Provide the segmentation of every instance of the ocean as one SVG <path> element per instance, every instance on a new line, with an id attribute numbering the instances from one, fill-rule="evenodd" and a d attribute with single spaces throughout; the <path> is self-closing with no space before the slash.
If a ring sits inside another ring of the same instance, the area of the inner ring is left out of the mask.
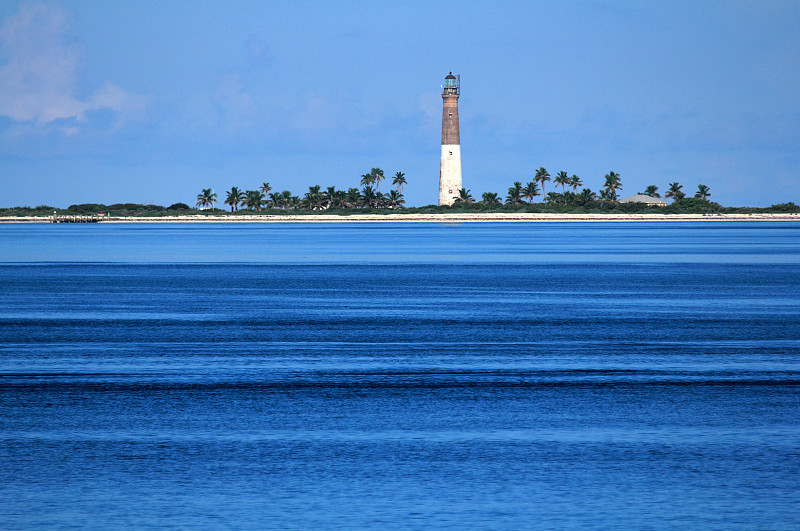
<path id="1" fill-rule="evenodd" d="M 616 528 L 623 529 L 800 529 L 800 222 L 659 222 L 653 223 L 394 223 L 0 224 L 0 528 L 78 528 L 467 529 Z"/>

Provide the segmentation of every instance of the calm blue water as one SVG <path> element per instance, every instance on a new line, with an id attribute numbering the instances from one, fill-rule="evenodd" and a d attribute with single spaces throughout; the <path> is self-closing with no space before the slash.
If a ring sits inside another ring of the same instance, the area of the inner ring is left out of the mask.
<path id="1" fill-rule="evenodd" d="M 133 528 L 170 526 L 239 528 L 520 529 L 530 528 L 793 529 L 800 528 L 800 223 L 545 224 L 75 225 L 0 225 L 0 528 L 54 527 Z"/>

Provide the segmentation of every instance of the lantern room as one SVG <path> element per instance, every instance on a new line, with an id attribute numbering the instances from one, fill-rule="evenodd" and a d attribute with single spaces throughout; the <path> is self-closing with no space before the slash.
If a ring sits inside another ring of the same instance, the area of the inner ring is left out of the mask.
<path id="1" fill-rule="evenodd" d="M 447 94 L 458 95 L 460 94 L 460 76 L 456 77 L 450 72 L 445 78 L 443 87 L 443 95 Z"/>

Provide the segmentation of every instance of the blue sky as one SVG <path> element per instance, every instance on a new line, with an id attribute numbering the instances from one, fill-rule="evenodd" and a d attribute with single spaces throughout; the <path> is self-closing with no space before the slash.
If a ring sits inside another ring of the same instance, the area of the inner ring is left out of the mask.
<path id="1" fill-rule="evenodd" d="M 609 170 L 622 174 L 623 196 L 678 180 L 692 194 L 700 182 L 711 187 L 712 199 L 728 205 L 761 205 L 800 200 L 800 1 L 758 1 L 648 2 L 632 1 L 490 2 L 358 2 L 168 1 L 113 2 L 112 1 L 0 2 L 0 206 L 100 202 L 193 203 L 201 188 L 214 186 L 221 198 L 232 185 L 251 190 L 264 181 L 301 195 L 311 185 L 358 186 L 359 176 L 374 166 L 407 174 L 406 198 L 412 206 L 437 202 L 441 109 L 440 84 L 449 70 L 462 75 L 460 110 L 464 186 L 478 196 L 487 190 L 504 194 L 514 180 L 529 181 L 538 167 L 580 175 L 587 187 L 598 190 Z"/>

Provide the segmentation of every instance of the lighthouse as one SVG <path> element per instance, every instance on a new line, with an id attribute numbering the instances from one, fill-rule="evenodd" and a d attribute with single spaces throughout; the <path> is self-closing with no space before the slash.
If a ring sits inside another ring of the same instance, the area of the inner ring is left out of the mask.
<path id="1" fill-rule="evenodd" d="M 443 108 L 441 154 L 438 205 L 452 205 L 462 186 L 461 160 L 458 111 L 458 101 L 460 94 L 460 76 L 456 77 L 451 72 L 445 78 L 442 88 Z"/>

